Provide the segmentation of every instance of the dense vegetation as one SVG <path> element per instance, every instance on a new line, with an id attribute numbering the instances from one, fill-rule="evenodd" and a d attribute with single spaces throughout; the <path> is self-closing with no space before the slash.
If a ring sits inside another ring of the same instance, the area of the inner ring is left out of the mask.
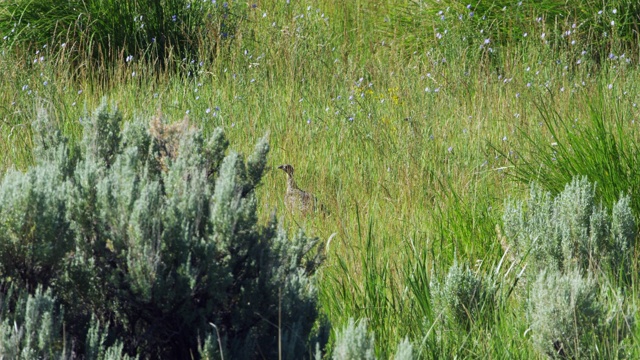
<path id="1" fill-rule="evenodd" d="M 316 356 L 332 358 L 534 358 L 538 357 L 629 358 L 640 357 L 636 321 L 638 285 L 637 233 L 640 209 L 639 116 L 640 5 L 633 1 L 388 1 L 112 1 L 0 1 L 0 166 L 3 172 L 0 194 L 1 353 L 22 358 L 71 356 L 72 352 L 91 358 L 175 356 L 208 358 L 239 357 Z M 284 210 L 285 174 L 275 168 L 284 162 L 295 165 L 298 185 L 316 194 L 330 214 L 304 217 Z"/>

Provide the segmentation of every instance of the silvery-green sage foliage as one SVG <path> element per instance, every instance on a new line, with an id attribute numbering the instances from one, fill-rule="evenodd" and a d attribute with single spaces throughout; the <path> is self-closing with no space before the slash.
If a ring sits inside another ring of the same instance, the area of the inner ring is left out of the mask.
<path id="1" fill-rule="evenodd" d="M 412 344 L 408 338 L 404 338 L 397 346 L 396 351 L 394 355 L 394 360 L 411 360 L 415 358 L 414 354 L 415 352 Z"/>
<path id="2" fill-rule="evenodd" d="M 542 353 L 554 358 L 613 358 L 626 357 L 622 343 L 634 327 L 634 311 L 617 301 L 607 301 L 605 291 L 590 274 L 583 276 L 579 270 L 575 269 L 563 274 L 556 270 L 541 271 L 533 285 L 529 295 L 527 314 L 530 322 L 531 338 L 535 347 Z"/>
<path id="3" fill-rule="evenodd" d="M 473 323 L 480 318 L 490 318 L 495 306 L 495 301 L 497 288 L 492 280 L 487 276 L 474 272 L 466 266 L 462 266 L 455 262 L 450 268 L 442 284 L 434 280 L 431 285 L 432 291 L 432 302 L 435 312 L 442 315 L 447 326 L 459 326 L 468 331 Z"/>
<path id="4" fill-rule="evenodd" d="M 62 329 L 61 312 L 59 306 L 55 302 L 51 294 L 51 289 L 44 291 L 41 287 L 37 287 L 32 295 L 25 291 L 21 291 L 9 286 L 5 288 L 2 298 L 2 321 L 0 325 L 0 353 L 3 358 L 18 359 L 53 358 L 69 355 L 62 347 L 62 342 L 59 334 Z M 55 350 L 56 346 L 60 350 Z"/>
<path id="5" fill-rule="evenodd" d="M 635 313 L 622 295 L 613 290 L 612 284 L 606 274 L 611 274 L 624 282 L 630 279 L 632 251 L 636 235 L 636 224 L 630 208 L 629 196 L 621 196 L 610 211 L 600 202 L 596 202 L 596 185 L 589 183 L 586 178 L 575 178 L 561 193 L 554 197 L 532 185 L 529 199 L 525 203 L 508 201 L 503 218 L 507 247 L 517 255 L 513 258 L 521 268 L 526 268 L 527 280 L 525 284 L 529 329 L 534 346 L 542 353 L 554 358 L 613 358 L 624 356 L 624 342 L 635 326 Z"/>
<path id="6" fill-rule="evenodd" d="M 610 213 L 600 202 L 596 201 L 596 184 L 590 184 L 586 178 L 575 178 L 558 196 L 554 197 L 532 185 L 529 199 L 525 202 L 507 201 L 503 218 L 504 222 L 504 233 L 510 246 L 519 259 L 525 259 L 529 274 L 535 277 L 540 270 L 551 268 L 564 272 L 576 267 L 584 271 L 599 269 L 608 270 L 627 276 L 629 270 L 631 253 L 636 235 L 636 224 L 630 208 L 629 196 L 622 196 Z"/>
<path id="7" fill-rule="evenodd" d="M 374 335 L 367 328 L 367 323 L 366 318 L 357 322 L 351 317 L 342 330 L 337 332 L 332 357 L 335 360 L 375 360 Z"/>
<path id="8" fill-rule="evenodd" d="M 273 217 L 265 226 L 257 221 L 255 189 L 264 173 L 269 146 L 266 137 L 260 140 L 246 162 L 243 156 L 227 149 L 228 143 L 222 130 L 216 128 L 209 137 L 186 120 L 178 125 L 167 125 L 161 115 L 151 120 L 139 118 L 123 123 L 123 116 L 118 110 L 103 103 L 94 113 L 82 119 L 83 135 L 77 146 L 71 145 L 42 110 L 34 123 L 35 165 L 24 172 L 10 169 L 0 183 L 0 285 L 21 287 L 38 297 L 40 289 L 61 308 L 60 326 L 51 328 L 51 336 L 60 338 L 65 327 L 65 340 L 44 342 L 42 351 L 54 351 L 51 344 L 65 344 L 67 351 L 97 359 L 126 354 L 143 358 L 215 358 L 252 359 L 257 357 L 276 358 L 279 347 L 286 358 L 302 358 L 310 356 L 318 341 L 323 347 L 322 327 L 318 325 L 317 292 L 314 273 L 321 259 L 313 250 L 316 241 L 300 233 L 290 239 Z M 8 341 L 16 335 L 4 328 L 2 343 L 8 353 L 28 348 L 21 343 Z M 32 321 L 28 315 L 15 326 L 21 327 Z M 14 300 L 7 302 L 17 311 L 21 305 Z"/>

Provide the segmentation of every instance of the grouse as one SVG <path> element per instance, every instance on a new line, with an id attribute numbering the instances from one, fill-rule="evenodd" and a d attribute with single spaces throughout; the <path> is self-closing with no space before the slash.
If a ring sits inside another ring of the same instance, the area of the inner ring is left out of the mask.
<path id="1" fill-rule="evenodd" d="M 294 179 L 294 169 L 292 165 L 287 164 L 277 167 L 287 173 L 287 187 L 284 200 L 286 208 L 291 212 L 298 211 L 306 214 L 315 211 L 317 200 L 312 194 L 302 190 L 298 187 Z"/>

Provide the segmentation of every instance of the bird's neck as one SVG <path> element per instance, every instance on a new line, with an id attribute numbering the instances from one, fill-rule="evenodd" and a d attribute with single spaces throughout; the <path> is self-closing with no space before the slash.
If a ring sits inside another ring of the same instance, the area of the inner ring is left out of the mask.
<path id="1" fill-rule="evenodd" d="M 287 182 L 287 184 L 288 188 L 293 189 L 298 189 L 298 188 L 293 177 L 294 176 L 288 175 Z"/>

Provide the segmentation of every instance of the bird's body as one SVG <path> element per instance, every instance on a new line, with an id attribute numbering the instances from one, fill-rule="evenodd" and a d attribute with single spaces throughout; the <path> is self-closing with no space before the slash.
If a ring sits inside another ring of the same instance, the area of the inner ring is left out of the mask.
<path id="1" fill-rule="evenodd" d="M 301 212 L 305 214 L 315 211 L 316 207 L 316 199 L 312 194 L 302 190 L 298 187 L 293 177 L 294 169 L 292 165 L 285 164 L 278 167 L 280 169 L 286 172 L 288 177 L 287 180 L 287 187 L 284 199 L 285 205 L 291 212 Z"/>

